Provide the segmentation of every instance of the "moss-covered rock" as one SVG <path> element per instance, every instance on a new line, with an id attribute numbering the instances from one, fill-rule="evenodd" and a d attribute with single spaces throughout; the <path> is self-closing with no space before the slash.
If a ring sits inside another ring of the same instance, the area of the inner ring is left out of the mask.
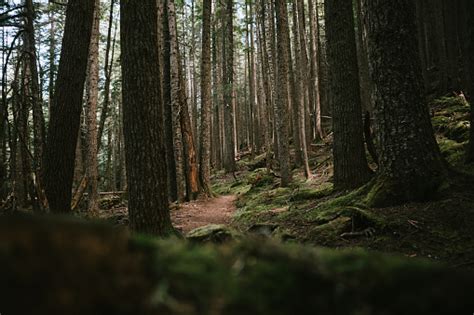
<path id="1" fill-rule="evenodd" d="M 216 243 L 222 243 L 238 239 L 240 236 L 238 233 L 228 226 L 224 225 L 212 224 L 214 225 L 207 225 L 193 230 L 189 232 L 186 236 L 187 239 L 194 242 L 198 242 L 203 243 L 207 242 Z"/>
<path id="2" fill-rule="evenodd" d="M 259 239 L 219 247 L 197 245 L 177 240 L 157 240 L 142 236 L 130 236 L 125 229 L 115 229 L 102 225 L 80 223 L 64 219 L 4 218 L 0 220 L 0 307 L 7 314 L 345 314 L 470 314 L 474 308 L 472 296 L 474 275 L 470 272 L 447 268 L 424 261 L 383 255 L 360 250 L 334 251 L 298 246 L 279 245 Z"/>

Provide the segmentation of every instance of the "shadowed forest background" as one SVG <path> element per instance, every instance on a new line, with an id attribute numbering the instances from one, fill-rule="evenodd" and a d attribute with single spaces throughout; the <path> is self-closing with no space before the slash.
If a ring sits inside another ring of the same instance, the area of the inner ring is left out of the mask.
<path id="1" fill-rule="evenodd" d="M 474 94 L 474 4 L 469 0 L 112 0 L 2 1 L 0 15 L 2 58 L 0 128 L 0 314 L 44 313 L 191 314 L 326 314 L 473 313 L 474 303 L 469 295 L 474 285 L 474 142 L 472 98 Z M 31 304 L 20 303 L 22 296 L 32 297 Z"/>

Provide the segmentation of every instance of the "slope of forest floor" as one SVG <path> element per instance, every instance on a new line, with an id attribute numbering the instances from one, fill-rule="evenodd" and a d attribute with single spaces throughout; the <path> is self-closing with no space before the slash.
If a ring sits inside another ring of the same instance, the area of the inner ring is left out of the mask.
<path id="1" fill-rule="evenodd" d="M 280 187 L 277 171 L 267 171 L 265 154 L 253 157 L 247 156 L 238 161 L 238 171 L 234 174 L 215 173 L 213 177 L 213 191 L 220 197 L 180 204 L 172 210 L 172 218 L 175 225 L 182 233 L 195 240 L 220 242 L 243 235 L 256 234 L 285 242 L 294 242 L 334 248 L 358 247 L 385 252 L 396 253 L 410 257 L 421 257 L 444 262 L 457 267 L 474 267 L 474 190 L 474 165 L 464 165 L 464 153 L 469 135 L 469 107 L 462 97 L 447 97 L 436 100 L 431 106 L 433 125 L 442 154 L 452 169 L 450 178 L 441 189 L 436 199 L 429 202 L 404 204 L 400 206 L 380 209 L 369 208 L 362 202 L 357 202 L 349 192 L 338 192 L 333 190 L 332 182 L 331 137 L 326 138 L 326 143 L 313 144 L 310 157 L 313 178 L 306 180 L 300 169 L 293 169 L 293 183 L 288 187 Z M 119 225 L 128 223 L 126 204 L 116 195 L 101 201 L 102 217 Z M 377 167 L 368 156 L 372 169 Z"/>
<path id="2" fill-rule="evenodd" d="M 278 175 L 265 169 L 264 154 L 253 159 L 248 158 L 239 162 L 240 171 L 236 180 L 231 176 L 217 174 L 214 179 L 216 193 L 238 195 L 236 202 L 237 210 L 231 225 L 240 232 L 261 234 L 287 242 L 296 242 L 335 248 L 348 247 L 362 247 L 368 249 L 401 254 L 410 257 L 422 257 L 445 262 L 452 266 L 461 267 L 474 267 L 474 196 L 473 185 L 474 167 L 464 165 L 464 150 L 467 143 L 469 131 L 469 105 L 460 97 L 447 97 L 435 101 L 433 105 L 432 119 L 442 153 L 452 168 L 452 174 L 440 191 L 435 200 L 423 203 L 410 203 L 399 206 L 380 209 L 367 208 L 362 202 L 356 203 L 348 192 L 334 192 L 331 184 L 332 166 L 329 158 L 331 149 L 330 143 L 314 146 L 311 158 L 314 178 L 306 180 L 299 169 L 294 169 L 294 183 L 286 188 L 280 188 Z"/>

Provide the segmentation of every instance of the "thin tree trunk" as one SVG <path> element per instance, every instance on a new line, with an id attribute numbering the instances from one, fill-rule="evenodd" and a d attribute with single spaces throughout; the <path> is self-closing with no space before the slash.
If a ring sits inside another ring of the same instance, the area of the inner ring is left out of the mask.
<path id="1" fill-rule="evenodd" d="M 224 122 L 225 126 L 224 130 L 225 138 L 224 163 L 224 167 L 227 172 L 235 172 L 235 138 L 234 103 L 234 57 L 233 8 L 233 0 L 226 0 L 224 12 L 225 21 L 224 34 L 223 59 L 224 63 L 223 67 L 224 109 Z"/>
<path id="2" fill-rule="evenodd" d="M 105 80 L 104 83 L 104 101 L 100 117 L 98 130 L 97 134 L 97 138 L 98 150 L 100 149 L 102 137 L 108 113 L 108 109 L 110 104 L 110 89 L 113 66 L 114 62 L 115 48 L 115 39 L 117 30 L 116 26 L 112 37 L 112 33 L 114 18 L 114 8 L 115 0 L 111 0 L 109 14 L 108 28 L 106 48 L 105 54 L 104 71 Z"/>
<path id="3" fill-rule="evenodd" d="M 314 137 L 318 136 L 320 139 L 324 139 L 324 134 L 322 129 L 321 112 L 321 98 L 320 94 L 319 71 L 319 66 L 318 62 L 319 54 L 319 29 L 317 11 L 315 11 L 315 7 L 313 5 L 313 0 L 308 0 L 308 5 L 310 24 L 310 54 L 311 76 L 311 83 L 309 89 L 313 91 L 314 95 L 313 102 L 314 102 L 313 107 L 314 112 L 313 117 L 314 121 L 315 131 Z"/>
<path id="4" fill-rule="evenodd" d="M 183 165 L 183 144 L 180 120 L 181 105 L 179 95 L 180 84 L 179 79 L 179 70 L 181 66 L 177 62 L 178 58 L 175 56 L 177 49 L 173 49 L 172 45 L 177 45 L 176 37 L 173 41 L 173 36 L 176 36 L 176 25 L 171 23 L 171 14 L 170 10 L 174 10 L 174 3 L 170 0 L 166 0 L 165 13 L 164 21 L 166 19 L 164 28 L 165 48 L 165 61 L 164 65 L 165 73 L 164 77 L 165 83 L 165 95 L 164 99 L 170 103 L 172 117 L 173 149 L 174 154 L 177 200 L 180 201 L 184 200 L 185 194 L 185 182 Z M 167 90 L 169 87 L 169 96 Z M 170 85 L 166 85 L 168 81 Z M 166 148 L 170 148 L 168 144 Z"/>
<path id="5" fill-rule="evenodd" d="M 87 130 L 86 135 L 87 142 L 86 173 L 88 180 L 88 212 L 93 213 L 98 210 L 98 161 L 97 156 L 98 152 L 97 119 L 98 90 L 99 70 L 99 48 L 100 26 L 100 0 L 95 0 L 94 24 L 93 25 L 91 40 L 89 49 L 88 74 L 86 86 L 86 126 Z"/>
<path id="6" fill-rule="evenodd" d="M 171 82 L 172 86 L 171 93 L 172 101 L 176 117 L 180 126 L 182 141 L 182 149 L 184 160 L 184 178 L 186 182 L 186 199 L 191 200 L 196 198 L 199 191 L 199 182 L 198 175 L 197 160 L 191 121 L 189 114 L 186 94 L 185 79 L 181 70 L 180 54 L 177 37 L 175 8 L 173 0 L 169 0 L 168 5 L 168 24 L 170 35 L 170 46 Z M 175 152 L 178 146 L 175 141 Z"/>
<path id="7" fill-rule="evenodd" d="M 43 190 L 43 184 L 41 171 L 45 141 L 45 124 L 41 98 L 41 92 L 38 75 L 37 54 L 35 40 L 34 18 L 35 14 L 32 0 L 26 0 L 26 30 L 24 38 L 25 49 L 27 54 L 27 58 L 29 77 L 27 80 L 27 88 L 29 91 L 29 98 L 33 113 L 33 136 L 34 152 L 33 167 L 36 181 L 35 186 L 39 204 L 36 208 L 43 210 L 47 205 Z"/>
<path id="8" fill-rule="evenodd" d="M 173 113 L 174 109 L 171 97 L 171 86 L 170 41 L 170 36 L 168 16 L 168 1 L 165 1 L 163 11 L 162 29 L 163 35 L 163 51 L 162 55 L 163 63 L 163 89 L 164 117 L 165 141 L 166 155 L 168 178 L 169 197 L 172 202 L 182 200 L 184 189 L 182 186 L 182 171 L 181 164 L 177 164 L 175 149 L 176 137 L 179 136 L 179 130 L 174 130 L 175 120 Z"/>
<path id="9" fill-rule="evenodd" d="M 212 91 L 211 86 L 211 28 L 212 0 L 203 0 L 202 42 L 201 59 L 201 122 L 200 145 L 201 148 L 199 152 L 199 176 L 202 189 L 207 196 L 211 195 L 210 180 L 210 171 L 211 167 L 210 163 L 211 147 L 211 124 L 212 104 L 211 95 Z"/>

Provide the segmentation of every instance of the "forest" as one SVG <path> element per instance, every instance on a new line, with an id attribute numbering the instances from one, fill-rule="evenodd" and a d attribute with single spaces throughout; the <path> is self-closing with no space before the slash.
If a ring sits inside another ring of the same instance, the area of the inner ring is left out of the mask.
<path id="1" fill-rule="evenodd" d="M 0 314 L 351 314 L 355 315 L 404 314 L 470 314 L 474 313 L 474 128 L 474 1 L 465 0 L 0 0 L 1 64 L 0 133 Z"/>

